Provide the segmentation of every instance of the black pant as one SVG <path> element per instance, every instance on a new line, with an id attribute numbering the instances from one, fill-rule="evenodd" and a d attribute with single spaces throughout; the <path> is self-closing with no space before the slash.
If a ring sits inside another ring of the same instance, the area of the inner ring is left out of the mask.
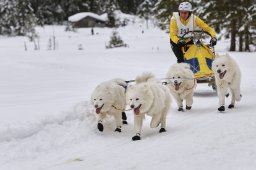
<path id="1" fill-rule="evenodd" d="M 182 47 L 178 45 L 172 41 L 170 39 L 170 44 L 173 51 L 177 59 L 177 63 L 181 63 L 184 62 L 184 57 L 183 53 L 181 49 Z M 193 40 L 190 41 L 186 43 L 187 44 L 193 44 Z M 184 51 L 188 50 L 188 47 L 185 45 L 185 49 L 187 49 Z"/>
<path id="2" fill-rule="evenodd" d="M 184 62 L 184 58 L 183 53 L 180 46 L 177 45 L 177 44 L 170 40 L 170 44 L 173 51 L 177 59 L 177 63 L 181 63 Z"/>

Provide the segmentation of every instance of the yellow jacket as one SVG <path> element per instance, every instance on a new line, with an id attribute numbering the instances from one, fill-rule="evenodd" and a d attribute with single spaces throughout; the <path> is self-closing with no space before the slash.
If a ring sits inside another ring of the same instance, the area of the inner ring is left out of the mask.
<path id="1" fill-rule="evenodd" d="M 208 32 L 211 36 L 216 38 L 216 33 L 213 28 L 212 28 L 208 25 L 202 20 L 198 17 L 196 15 L 195 22 L 196 26 L 200 28 L 206 32 Z M 179 39 L 178 35 L 177 37 L 178 32 L 178 28 L 177 23 L 174 17 L 173 16 L 170 22 L 170 38 L 173 42 L 177 44 Z M 189 17 L 187 20 L 183 20 L 180 16 L 179 18 L 180 20 L 183 25 L 186 25 L 188 23 L 189 19 Z"/>

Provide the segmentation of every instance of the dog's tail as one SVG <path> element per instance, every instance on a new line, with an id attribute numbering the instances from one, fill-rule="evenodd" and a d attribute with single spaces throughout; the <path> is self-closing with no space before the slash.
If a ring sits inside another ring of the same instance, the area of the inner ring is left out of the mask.
<path id="1" fill-rule="evenodd" d="M 135 81 L 138 85 L 138 83 L 146 82 L 150 80 L 154 80 L 155 78 L 155 77 L 152 73 L 148 72 L 144 72 L 146 73 L 142 73 L 142 74 L 137 76 L 135 80 Z"/>

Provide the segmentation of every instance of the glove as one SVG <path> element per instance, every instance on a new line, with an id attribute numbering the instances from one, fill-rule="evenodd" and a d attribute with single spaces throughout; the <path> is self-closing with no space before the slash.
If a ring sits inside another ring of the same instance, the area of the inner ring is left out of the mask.
<path id="1" fill-rule="evenodd" d="M 215 46 L 217 44 L 217 40 L 214 36 L 213 38 L 211 38 L 210 42 L 210 46 Z"/>
<path id="2" fill-rule="evenodd" d="M 179 38 L 177 45 L 180 47 L 186 46 L 184 45 L 186 44 L 184 40 L 180 39 Z"/>

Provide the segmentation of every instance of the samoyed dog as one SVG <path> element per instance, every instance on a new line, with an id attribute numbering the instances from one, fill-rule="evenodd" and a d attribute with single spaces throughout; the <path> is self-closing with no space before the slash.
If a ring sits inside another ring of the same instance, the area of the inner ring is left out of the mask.
<path id="1" fill-rule="evenodd" d="M 135 136 L 131 137 L 133 141 L 142 139 L 140 137 L 143 122 L 143 118 L 144 118 L 146 114 L 152 117 L 150 125 L 151 128 L 157 128 L 161 123 L 161 127 L 159 131 L 161 133 L 166 131 L 166 118 L 171 102 L 171 98 L 170 93 L 167 86 L 163 85 L 159 82 L 157 80 L 151 73 L 144 73 L 136 77 L 135 84 L 129 85 L 127 89 L 126 100 L 127 103 L 134 112 L 134 126 Z"/>
<path id="2" fill-rule="evenodd" d="M 217 88 L 217 92 L 219 99 L 219 107 L 218 109 L 220 112 L 225 111 L 225 95 L 228 94 L 228 90 L 230 91 L 232 96 L 231 99 L 231 103 L 228 107 L 229 109 L 234 108 L 235 102 L 236 101 L 240 101 L 242 96 L 240 90 L 241 78 L 241 74 L 240 69 L 238 65 L 235 61 L 235 60 L 231 58 L 228 54 L 220 56 L 217 55 L 215 60 L 213 61 L 212 68 L 213 72 L 214 70 L 216 84 Z"/>
<path id="3" fill-rule="evenodd" d="M 115 131 L 117 132 L 121 132 L 121 128 L 122 124 L 127 124 L 125 111 L 124 113 L 126 102 L 126 97 L 125 93 L 127 85 L 128 84 L 124 81 L 126 80 L 118 79 L 112 79 L 114 80 L 107 81 L 100 84 L 96 87 L 91 96 L 91 102 L 95 109 L 96 115 L 98 122 L 98 130 L 102 132 L 104 128 L 102 123 L 104 118 L 108 115 L 110 115 L 114 116 L 116 127 Z"/>
<path id="4" fill-rule="evenodd" d="M 192 108 L 194 91 L 196 86 L 196 81 L 195 81 L 193 72 L 190 69 L 190 68 L 189 64 L 183 63 L 177 63 L 173 65 L 172 65 L 168 71 L 166 75 L 167 80 L 168 78 L 167 85 L 169 88 L 171 93 L 175 99 L 177 103 L 178 107 L 178 111 L 184 111 L 183 108 L 183 100 L 187 101 L 186 102 L 186 109 L 189 110 Z"/>

